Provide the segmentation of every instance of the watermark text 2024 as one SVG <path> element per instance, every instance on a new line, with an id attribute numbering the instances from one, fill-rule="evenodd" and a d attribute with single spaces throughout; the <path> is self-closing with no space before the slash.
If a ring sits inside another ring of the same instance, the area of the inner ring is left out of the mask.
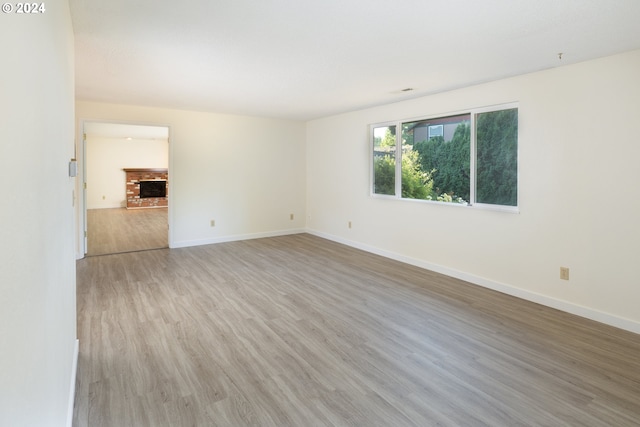
<path id="1" fill-rule="evenodd" d="M 46 12 L 45 3 L 3 3 L 1 9 L 3 13 L 8 14 L 12 13 L 19 14 L 41 14 Z"/>

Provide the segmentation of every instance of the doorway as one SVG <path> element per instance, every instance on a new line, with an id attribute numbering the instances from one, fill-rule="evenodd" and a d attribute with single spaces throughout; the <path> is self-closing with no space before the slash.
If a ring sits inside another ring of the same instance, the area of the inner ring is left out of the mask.
<path id="1" fill-rule="evenodd" d="M 168 247 L 168 193 L 148 192 L 140 197 L 140 184 L 150 182 L 157 190 L 159 183 L 169 188 L 169 128 L 165 126 L 152 126 L 117 123 L 83 122 L 84 142 L 84 190 L 85 256 L 93 256 L 156 249 Z M 132 176 L 125 171 L 142 171 Z"/>

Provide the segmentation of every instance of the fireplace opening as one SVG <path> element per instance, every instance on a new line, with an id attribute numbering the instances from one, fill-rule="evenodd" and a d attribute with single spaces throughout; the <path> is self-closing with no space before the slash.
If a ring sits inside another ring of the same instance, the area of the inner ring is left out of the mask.
<path id="1" fill-rule="evenodd" d="M 161 198 L 166 197 L 166 180 L 151 180 L 149 181 L 140 181 L 140 198 Z"/>

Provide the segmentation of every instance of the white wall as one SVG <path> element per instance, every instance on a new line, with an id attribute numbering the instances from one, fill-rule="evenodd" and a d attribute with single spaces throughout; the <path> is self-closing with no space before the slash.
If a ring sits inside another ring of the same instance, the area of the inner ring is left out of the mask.
<path id="1" fill-rule="evenodd" d="M 138 139 L 126 140 L 122 138 L 108 138 L 87 134 L 86 142 L 87 200 L 87 209 L 113 208 L 126 207 L 126 174 L 123 168 L 168 168 L 168 140 Z"/>
<path id="2" fill-rule="evenodd" d="M 83 121 L 102 121 L 170 126 L 170 196 L 169 203 L 170 247 L 177 247 L 211 243 L 242 238 L 285 234 L 305 229 L 305 125 L 301 122 L 177 110 L 96 103 L 78 101 L 76 105 L 77 127 L 79 132 Z M 215 220 L 216 226 L 210 227 L 210 220 Z M 294 213 L 294 220 L 290 220 L 290 213 Z"/>
<path id="3" fill-rule="evenodd" d="M 307 209 L 309 230 L 320 235 L 459 277 L 487 286 L 640 333 L 640 290 L 637 267 L 640 244 L 638 165 L 640 154 L 637 123 L 640 116 L 640 50 L 620 55 L 407 101 L 312 121 L 307 125 Z M 368 125 L 377 122 L 441 114 L 514 101 L 519 102 L 519 214 L 427 203 L 385 200 L 369 196 L 370 179 Z M 559 266 L 570 267 L 570 282 L 559 280 Z M 346 227 L 351 220 L 354 228 Z"/>
<path id="4" fill-rule="evenodd" d="M 76 340 L 74 229 L 73 205 L 74 179 L 68 176 L 68 162 L 74 155 L 74 115 L 73 36 L 67 1 L 47 3 L 46 13 L 35 15 L 2 14 L 0 29 L 0 49 L 3 65 L 0 69 L 0 178 L 3 184 L 3 203 L 0 212 L 0 426 L 57 426 L 70 425 L 69 410 L 73 381 Z"/>

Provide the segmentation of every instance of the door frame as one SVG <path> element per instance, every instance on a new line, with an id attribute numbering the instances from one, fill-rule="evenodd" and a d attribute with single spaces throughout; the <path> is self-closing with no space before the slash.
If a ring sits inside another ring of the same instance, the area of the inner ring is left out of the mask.
<path id="1" fill-rule="evenodd" d="M 78 119 L 78 135 L 81 142 L 78 146 L 77 160 L 80 164 L 78 166 L 78 179 L 76 181 L 76 193 L 79 199 L 76 210 L 76 258 L 81 259 L 85 257 L 88 249 L 87 244 L 87 166 L 86 155 L 87 153 L 85 125 L 88 123 L 95 123 L 119 125 L 150 126 L 167 128 L 168 132 L 168 173 L 171 178 L 172 174 L 173 156 L 172 131 L 171 126 L 164 124 L 137 121 L 115 120 L 87 119 Z M 170 178 L 168 184 L 168 233 L 167 238 L 169 248 L 173 247 L 173 204 L 174 194 L 173 179 Z"/>

